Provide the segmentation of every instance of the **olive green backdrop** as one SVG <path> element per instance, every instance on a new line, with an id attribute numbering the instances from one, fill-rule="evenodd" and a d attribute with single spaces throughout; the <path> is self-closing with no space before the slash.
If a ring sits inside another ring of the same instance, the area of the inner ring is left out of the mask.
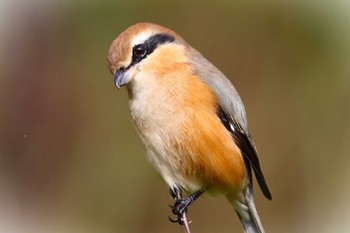
<path id="1" fill-rule="evenodd" d="M 350 195 L 350 123 L 350 33 L 350 4 L 346 1 L 113 1 L 15 1 L 5 0 L 0 5 L 0 232 L 91 233 L 183 232 L 183 228 L 168 221 L 170 197 L 166 186 L 150 167 L 145 160 L 131 122 L 125 89 L 118 91 L 107 68 L 106 56 L 110 43 L 126 27 L 140 21 L 154 22 L 174 29 L 229 77 L 241 94 L 247 110 L 250 130 L 256 142 L 266 177 L 273 196 L 271 203 L 263 197 L 259 189 L 255 191 L 257 207 L 267 232 L 283 233 L 316 232 L 350 232 L 350 205 L 348 199 Z M 189 210 L 192 233 L 229 232 L 243 232 L 234 210 L 221 197 L 213 199 L 200 198 Z"/>

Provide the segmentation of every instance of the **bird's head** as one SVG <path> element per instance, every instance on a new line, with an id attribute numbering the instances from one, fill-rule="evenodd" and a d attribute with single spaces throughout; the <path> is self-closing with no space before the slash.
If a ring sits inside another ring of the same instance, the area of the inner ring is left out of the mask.
<path id="1" fill-rule="evenodd" d="M 162 26 L 150 23 L 138 23 L 128 28 L 124 31 L 113 41 L 108 53 L 108 65 L 111 72 L 114 76 L 115 85 L 119 88 L 132 82 L 135 77 L 136 76 L 145 69 L 156 69 L 161 65 L 165 66 L 168 60 L 181 59 L 182 56 L 175 56 L 181 50 L 183 51 L 187 44 L 181 37 L 171 30 Z"/>

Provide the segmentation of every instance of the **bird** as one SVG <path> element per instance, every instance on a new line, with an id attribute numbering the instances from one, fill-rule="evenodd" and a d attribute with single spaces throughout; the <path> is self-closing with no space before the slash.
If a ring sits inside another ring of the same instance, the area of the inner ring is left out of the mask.
<path id="1" fill-rule="evenodd" d="M 207 196 L 223 195 L 234 208 L 243 226 L 243 230 L 247 233 L 263 233 L 264 229 L 255 206 L 253 191 L 253 173 L 266 199 L 272 200 L 272 196 L 265 180 L 256 147 L 248 129 L 246 111 L 240 96 L 230 80 L 217 68 L 173 30 L 157 24 L 145 22 L 141 22 L 130 26 L 120 33 L 110 46 L 107 57 L 108 68 L 114 77 L 114 83 L 119 90 L 125 85 L 128 95 L 130 112 L 133 124 L 149 162 L 169 187 L 170 194 L 176 199 L 175 204 L 171 207 L 173 212 L 179 218 L 173 221 L 183 224 L 181 216 L 196 199 L 203 194 Z M 187 198 L 182 196 L 183 192 L 188 194 Z"/>

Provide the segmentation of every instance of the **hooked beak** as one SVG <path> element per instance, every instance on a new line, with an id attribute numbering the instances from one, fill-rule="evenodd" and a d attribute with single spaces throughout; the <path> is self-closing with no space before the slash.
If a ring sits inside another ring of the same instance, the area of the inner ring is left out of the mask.
<path id="1" fill-rule="evenodd" d="M 121 68 L 117 70 L 114 76 L 114 81 L 117 88 L 119 89 L 123 86 L 128 84 L 130 82 L 131 78 L 130 72 L 129 75 L 127 71 L 125 68 Z"/>

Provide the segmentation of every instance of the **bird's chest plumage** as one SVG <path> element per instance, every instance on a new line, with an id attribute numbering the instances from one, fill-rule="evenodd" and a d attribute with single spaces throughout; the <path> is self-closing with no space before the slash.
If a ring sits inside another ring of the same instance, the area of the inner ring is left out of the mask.
<path id="1" fill-rule="evenodd" d="M 186 106 L 183 105 L 182 97 L 180 93 L 175 93 L 176 87 L 168 88 L 160 83 L 163 80 L 157 80 L 156 77 L 149 77 L 138 76 L 129 92 L 130 100 L 129 104 L 134 125 L 144 148 L 146 152 L 146 156 L 151 164 L 164 179 L 170 187 L 180 186 L 198 186 L 195 181 L 189 182 L 186 172 L 188 161 L 188 157 L 185 152 L 181 153 L 179 150 L 178 145 L 182 144 L 185 139 L 182 130 L 186 121 Z M 199 187 L 187 187 L 190 189 L 196 189 Z M 192 183 L 187 185 L 186 183 Z"/>

